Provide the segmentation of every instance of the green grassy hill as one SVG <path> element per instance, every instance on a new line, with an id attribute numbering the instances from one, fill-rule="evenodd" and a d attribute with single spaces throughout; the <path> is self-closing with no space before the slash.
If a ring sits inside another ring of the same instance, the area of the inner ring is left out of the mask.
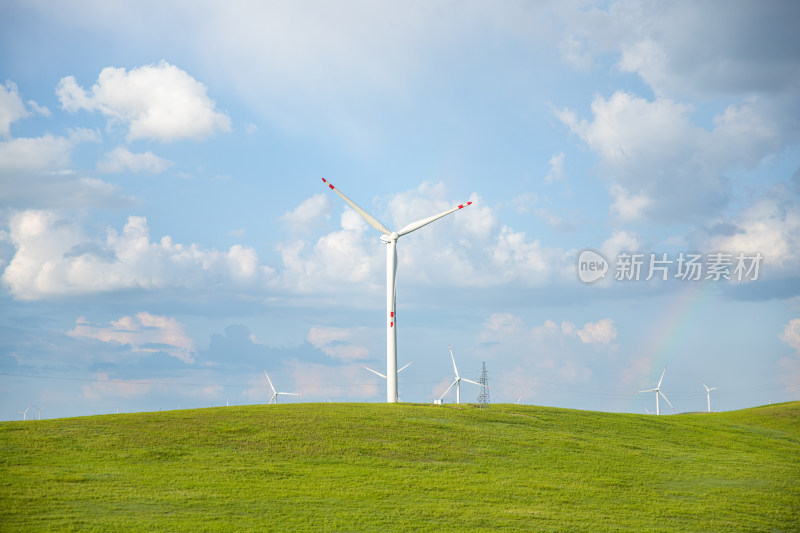
<path id="1" fill-rule="evenodd" d="M 699 531 L 800 531 L 800 401 L 727 413 L 662 416 L 599 413 L 516 405 L 494 405 L 485 411 L 474 407 L 395 404 L 303 404 L 237 407 L 0 423 L 0 530 L 160 530 L 179 531 L 226 530 L 399 530 L 412 529 L 466 531 L 508 528 L 560 531 L 574 530 Z"/>

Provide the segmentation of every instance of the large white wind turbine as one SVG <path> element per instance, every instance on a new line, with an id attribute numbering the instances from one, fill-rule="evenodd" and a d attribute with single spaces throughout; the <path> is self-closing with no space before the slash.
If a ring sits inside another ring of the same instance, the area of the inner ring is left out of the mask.
<path id="1" fill-rule="evenodd" d="M 707 404 L 708 412 L 711 412 L 710 407 L 710 391 L 713 390 L 719 389 L 719 387 L 714 387 L 710 388 L 707 386 L 705 384 L 702 380 L 700 380 L 702 385 L 703 385 L 707 392 Z"/>
<path id="2" fill-rule="evenodd" d="M 26 421 L 27 419 L 27 414 L 28 412 L 31 408 L 31 406 L 29 406 L 23 411 L 17 411 L 18 414 L 22 414 L 23 416 L 23 420 Z"/>
<path id="3" fill-rule="evenodd" d="M 385 375 L 362 364 L 362 367 L 371 372 L 379 376 L 384 379 L 387 379 Z M 405 369 L 412 364 L 413 364 L 413 360 L 396 371 L 399 373 Z M 400 400 L 398 396 L 395 401 L 399 402 Z"/>
<path id="4" fill-rule="evenodd" d="M 459 404 L 460 402 L 460 382 L 463 381 L 477 385 L 483 387 L 488 387 L 488 386 L 475 381 L 460 377 L 457 368 L 454 358 L 451 345 L 449 347 L 450 353 L 454 368 L 455 374 L 455 378 L 454 382 L 450 385 L 440 397 L 439 400 L 440 402 L 449 391 L 455 386 L 456 388 L 456 403 Z"/>
<path id="5" fill-rule="evenodd" d="M 362 364 L 362 367 L 371 372 L 383 378 L 383 379 L 387 379 L 387 376 Z M 396 371 L 398 372 L 397 373 L 401 372 L 403 370 L 412 364 L 413 364 L 413 360 Z"/>
<path id="6" fill-rule="evenodd" d="M 659 395 L 668 403 L 673 410 L 675 409 L 663 393 L 661 392 L 660 387 L 666 370 L 667 364 L 665 366 L 660 379 L 656 388 L 639 391 L 634 392 L 634 394 L 640 393 L 651 392 L 656 392 L 656 415 L 660 415 L 659 399 Z"/>
<path id="7" fill-rule="evenodd" d="M 270 400 L 270 404 L 274 403 L 277 404 L 279 395 L 294 395 L 298 396 L 302 394 L 298 393 L 278 392 L 274 387 L 265 369 L 264 371 L 265 375 L 267 379 L 273 394 Z"/>
<path id="8" fill-rule="evenodd" d="M 387 314 L 386 318 L 387 330 L 387 403 L 397 402 L 398 395 L 397 374 L 397 346 L 395 305 L 396 299 L 396 281 L 397 259 L 396 245 L 399 238 L 447 215 L 463 208 L 472 203 L 461 204 L 443 212 L 411 223 L 397 231 L 391 231 L 379 221 L 356 204 L 326 180 L 322 177 L 322 180 L 360 215 L 365 219 L 368 224 L 383 234 L 380 238 L 387 246 Z"/>

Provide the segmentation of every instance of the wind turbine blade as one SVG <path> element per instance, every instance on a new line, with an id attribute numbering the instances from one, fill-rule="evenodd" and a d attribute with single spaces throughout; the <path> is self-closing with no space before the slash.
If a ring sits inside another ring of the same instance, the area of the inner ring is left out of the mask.
<path id="1" fill-rule="evenodd" d="M 462 204 L 438 214 L 410 223 L 397 232 L 398 236 L 402 236 L 411 232 L 412 232 L 445 216 L 472 204 L 472 202 L 467 202 L 466 204 Z"/>
<path id="2" fill-rule="evenodd" d="M 658 393 L 670 406 L 673 410 L 675 409 L 663 393 L 659 390 Z"/>
<path id="3" fill-rule="evenodd" d="M 379 221 L 356 204 L 324 178 L 321 180 L 328 185 L 330 189 L 336 193 L 358 213 L 375 229 L 386 235 L 391 235 L 392 232 Z"/>
<path id="4" fill-rule="evenodd" d="M 273 385 L 265 369 L 264 372 L 267 379 L 271 389 L 272 389 L 273 393 L 276 393 L 276 390 Z"/>
<path id="5" fill-rule="evenodd" d="M 449 349 L 451 356 L 451 358 L 453 363 L 455 374 L 457 380 L 459 379 L 459 375 L 454 358 L 451 345 L 450 347 L 449 345 Z"/>
<path id="6" fill-rule="evenodd" d="M 413 361 L 405 365 L 397 371 L 398 373 L 400 372 L 409 366 L 413 364 Z"/>
<path id="7" fill-rule="evenodd" d="M 442 400 L 447 393 L 457 384 L 459 380 L 455 380 L 445 391 L 440 397 L 439 400 Z"/>
<path id="8" fill-rule="evenodd" d="M 662 372 L 662 374 L 657 386 L 656 389 L 660 389 L 661 384 L 663 380 L 664 375 L 667 367 L 667 365 L 665 365 L 664 369 Z"/>
<path id="9" fill-rule="evenodd" d="M 362 367 L 371 372 L 379 376 L 384 379 L 386 379 L 386 375 L 385 375 L 370 368 L 362 364 Z"/>
<path id="10" fill-rule="evenodd" d="M 652 392 L 656 392 L 659 390 L 657 389 L 646 389 L 648 390 L 635 391 L 634 394 L 641 393 Z"/>
<path id="11" fill-rule="evenodd" d="M 292 395 L 299 396 L 302 394 L 300 393 L 280 392 L 277 392 L 276 394 L 281 395 Z"/>
<path id="12" fill-rule="evenodd" d="M 487 385 L 482 384 L 478 382 L 470 380 L 465 378 L 461 378 L 461 381 L 463 381 L 477 385 L 482 387 L 486 387 L 489 388 L 489 386 Z"/>

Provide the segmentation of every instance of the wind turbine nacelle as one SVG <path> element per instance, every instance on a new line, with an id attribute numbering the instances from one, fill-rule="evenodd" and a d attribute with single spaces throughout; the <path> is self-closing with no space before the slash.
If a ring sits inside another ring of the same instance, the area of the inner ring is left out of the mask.
<path id="1" fill-rule="evenodd" d="M 380 240 L 387 244 L 388 244 L 393 241 L 395 241 L 396 242 L 399 237 L 398 233 L 393 231 L 390 235 L 386 235 L 384 234 L 380 236 Z"/>

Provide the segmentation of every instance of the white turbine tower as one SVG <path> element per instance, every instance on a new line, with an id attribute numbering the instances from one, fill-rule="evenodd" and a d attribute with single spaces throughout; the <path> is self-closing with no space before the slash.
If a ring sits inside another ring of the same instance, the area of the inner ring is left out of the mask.
<path id="1" fill-rule="evenodd" d="M 440 397 L 439 400 L 441 402 L 445 395 L 455 386 L 456 388 L 456 403 L 460 405 L 460 382 L 463 381 L 477 385 L 481 387 L 487 387 L 489 386 L 464 378 L 460 377 L 457 369 L 452 350 L 452 346 L 449 346 L 450 353 L 454 368 L 455 374 L 455 378 L 454 382 L 450 385 Z"/>
<path id="2" fill-rule="evenodd" d="M 702 380 L 700 380 L 702 385 L 703 385 L 707 392 L 707 404 L 708 412 L 711 412 L 710 405 L 710 391 L 715 390 L 720 388 L 718 387 L 714 387 L 710 388 L 707 386 L 705 384 Z"/>
<path id="3" fill-rule="evenodd" d="M 18 414 L 22 414 L 23 416 L 23 421 L 26 421 L 27 419 L 27 414 L 28 412 L 31 408 L 31 406 L 29 406 L 23 411 L 17 411 Z"/>
<path id="4" fill-rule="evenodd" d="M 387 403 L 397 402 L 398 395 L 397 374 L 397 345 L 395 305 L 396 301 L 396 281 L 397 259 L 396 245 L 399 238 L 456 211 L 461 209 L 472 203 L 461 204 L 443 212 L 411 223 L 397 231 L 391 231 L 379 221 L 356 204 L 326 180 L 322 178 L 323 182 L 328 184 L 329 188 L 335 192 L 359 214 L 363 217 L 368 224 L 383 234 L 380 239 L 387 245 L 387 314 L 386 318 L 387 330 Z"/>
<path id="5" fill-rule="evenodd" d="M 298 393 L 280 392 L 276 391 L 265 369 L 264 371 L 265 375 L 272 391 L 272 396 L 269 403 L 271 404 L 273 403 L 278 404 L 278 395 L 293 395 L 297 396 L 302 395 Z"/>
<path id="6" fill-rule="evenodd" d="M 673 410 L 675 409 L 666 397 L 660 390 L 661 385 L 667 365 L 665 366 L 660 379 L 656 388 L 639 391 L 634 392 L 634 394 L 640 393 L 651 392 L 656 392 L 656 415 L 660 415 L 659 399 L 659 395 L 668 403 Z"/>
<path id="7" fill-rule="evenodd" d="M 362 364 L 362 367 L 371 372 L 379 376 L 384 379 L 387 379 L 385 375 Z M 413 364 L 413 361 L 405 365 L 399 369 L 397 371 L 398 374 L 412 364 Z M 398 402 L 400 401 L 398 396 L 395 401 Z"/>

